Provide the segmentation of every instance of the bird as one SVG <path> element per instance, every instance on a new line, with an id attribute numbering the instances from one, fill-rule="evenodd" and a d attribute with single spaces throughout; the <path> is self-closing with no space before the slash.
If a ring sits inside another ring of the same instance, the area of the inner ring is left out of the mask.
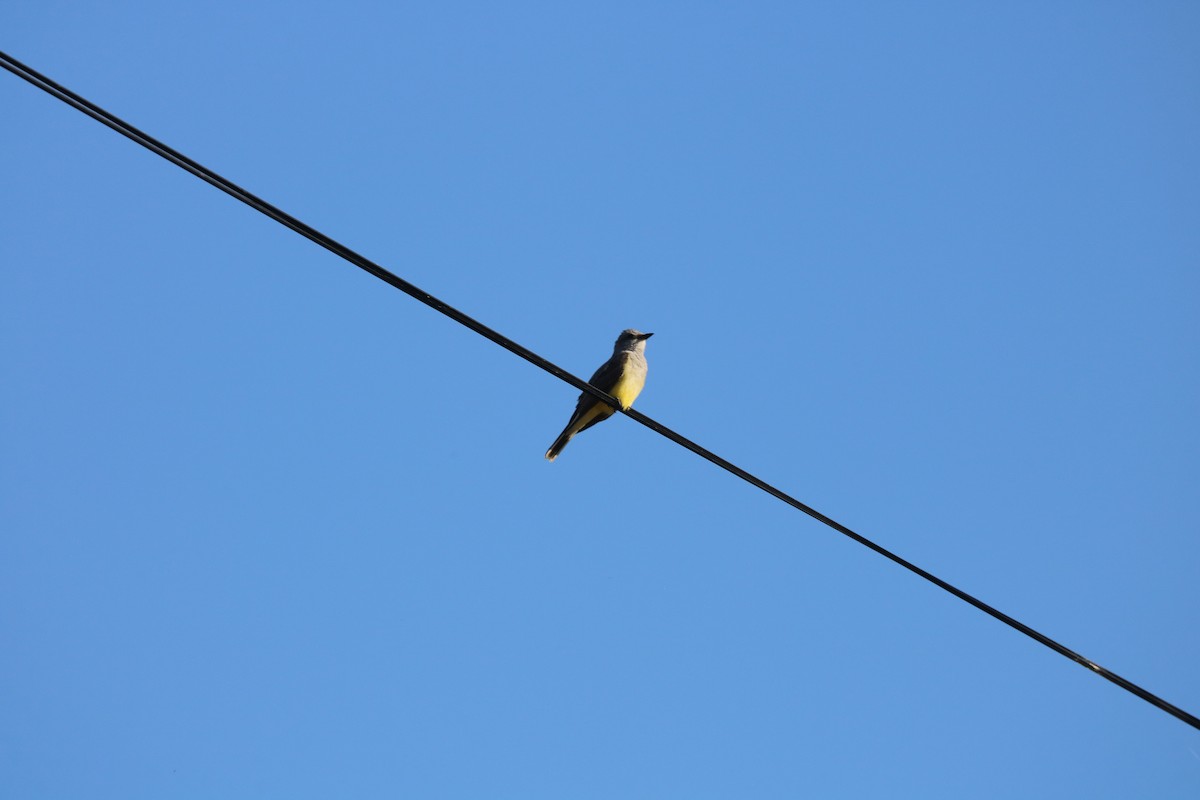
<path id="1" fill-rule="evenodd" d="M 593 375 L 589 381 L 591 385 L 615 398 L 624 410 L 629 409 L 644 387 L 648 367 L 644 352 L 647 340 L 654 334 L 641 332 L 634 329 L 625 329 L 618 337 L 614 345 L 613 354 Z M 612 416 L 617 410 L 587 392 L 583 392 L 578 399 L 575 411 L 566 426 L 544 455 L 552 463 L 575 435 Z"/>

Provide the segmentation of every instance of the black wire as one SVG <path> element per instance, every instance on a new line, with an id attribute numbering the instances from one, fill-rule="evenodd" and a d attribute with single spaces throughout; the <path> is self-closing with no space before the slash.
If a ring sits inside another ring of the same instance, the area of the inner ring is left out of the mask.
<path id="1" fill-rule="evenodd" d="M 568 372 L 401 278 L 108 112 L 0 51 L 0 65 L 11 72 L 303 236 L 580 390 L 588 393 L 616 408 L 621 408 L 615 399 Z M 989 615 L 1086 668 L 1199 730 L 1200 719 L 1074 651 L 897 555 L 634 409 L 623 411 L 629 417 L 930 582 Z"/>

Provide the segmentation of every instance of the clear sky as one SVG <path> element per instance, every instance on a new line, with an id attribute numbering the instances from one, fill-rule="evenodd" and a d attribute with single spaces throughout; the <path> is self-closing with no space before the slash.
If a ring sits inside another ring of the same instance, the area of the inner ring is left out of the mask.
<path id="1" fill-rule="evenodd" d="M 577 392 L 11 76 L 0 72 L 0 411 L 0 794 L 14 798 L 1194 798 L 1200 795 L 1200 733 L 621 416 L 581 434 L 552 465 L 541 456 L 569 417 Z M 580 376 L 588 377 L 626 326 L 651 331 L 649 382 L 636 407 L 904 556 L 1193 713 L 1200 713 L 1200 6 L 1193 2 L 841 3 L 85 3 L 46 0 L 0 4 L 0 48 Z"/>

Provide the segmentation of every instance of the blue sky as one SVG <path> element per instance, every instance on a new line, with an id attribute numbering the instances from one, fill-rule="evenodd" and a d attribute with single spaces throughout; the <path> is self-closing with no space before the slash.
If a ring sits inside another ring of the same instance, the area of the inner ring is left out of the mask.
<path id="1" fill-rule="evenodd" d="M 585 432 L 551 465 L 541 455 L 568 418 L 577 392 L 7 74 L 0 74 L 0 320 L 6 389 L 0 405 L 0 785 L 18 798 L 403 797 L 462 798 L 995 797 L 1192 798 L 1200 786 L 1200 733 L 622 417 Z M 0 48 L 578 375 L 591 375 L 623 327 L 651 330 L 649 381 L 636 407 L 935 573 L 1191 712 L 1200 714 L 1200 506 L 1200 361 L 1200 9 L 1194 3 L 314 4 L 37 3 L 0 7 Z"/>

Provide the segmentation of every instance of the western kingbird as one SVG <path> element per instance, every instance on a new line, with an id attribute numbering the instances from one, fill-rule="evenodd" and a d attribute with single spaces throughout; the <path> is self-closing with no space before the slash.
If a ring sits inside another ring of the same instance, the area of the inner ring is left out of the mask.
<path id="1" fill-rule="evenodd" d="M 620 334 L 615 343 L 613 354 L 594 374 L 589 381 L 591 385 L 615 398 L 624 409 L 629 409 L 644 386 L 648 368 L 644 353 L 646 342 L 653 334 L 627 329 Z M 553 462 L 573 436 L 612 416 L 616 412 L 612 406 L 599 400 L 588 392 L 583 392 L 580 396 L 574 413 L 567 425 L 545 454 L 547 460 Z"/>

